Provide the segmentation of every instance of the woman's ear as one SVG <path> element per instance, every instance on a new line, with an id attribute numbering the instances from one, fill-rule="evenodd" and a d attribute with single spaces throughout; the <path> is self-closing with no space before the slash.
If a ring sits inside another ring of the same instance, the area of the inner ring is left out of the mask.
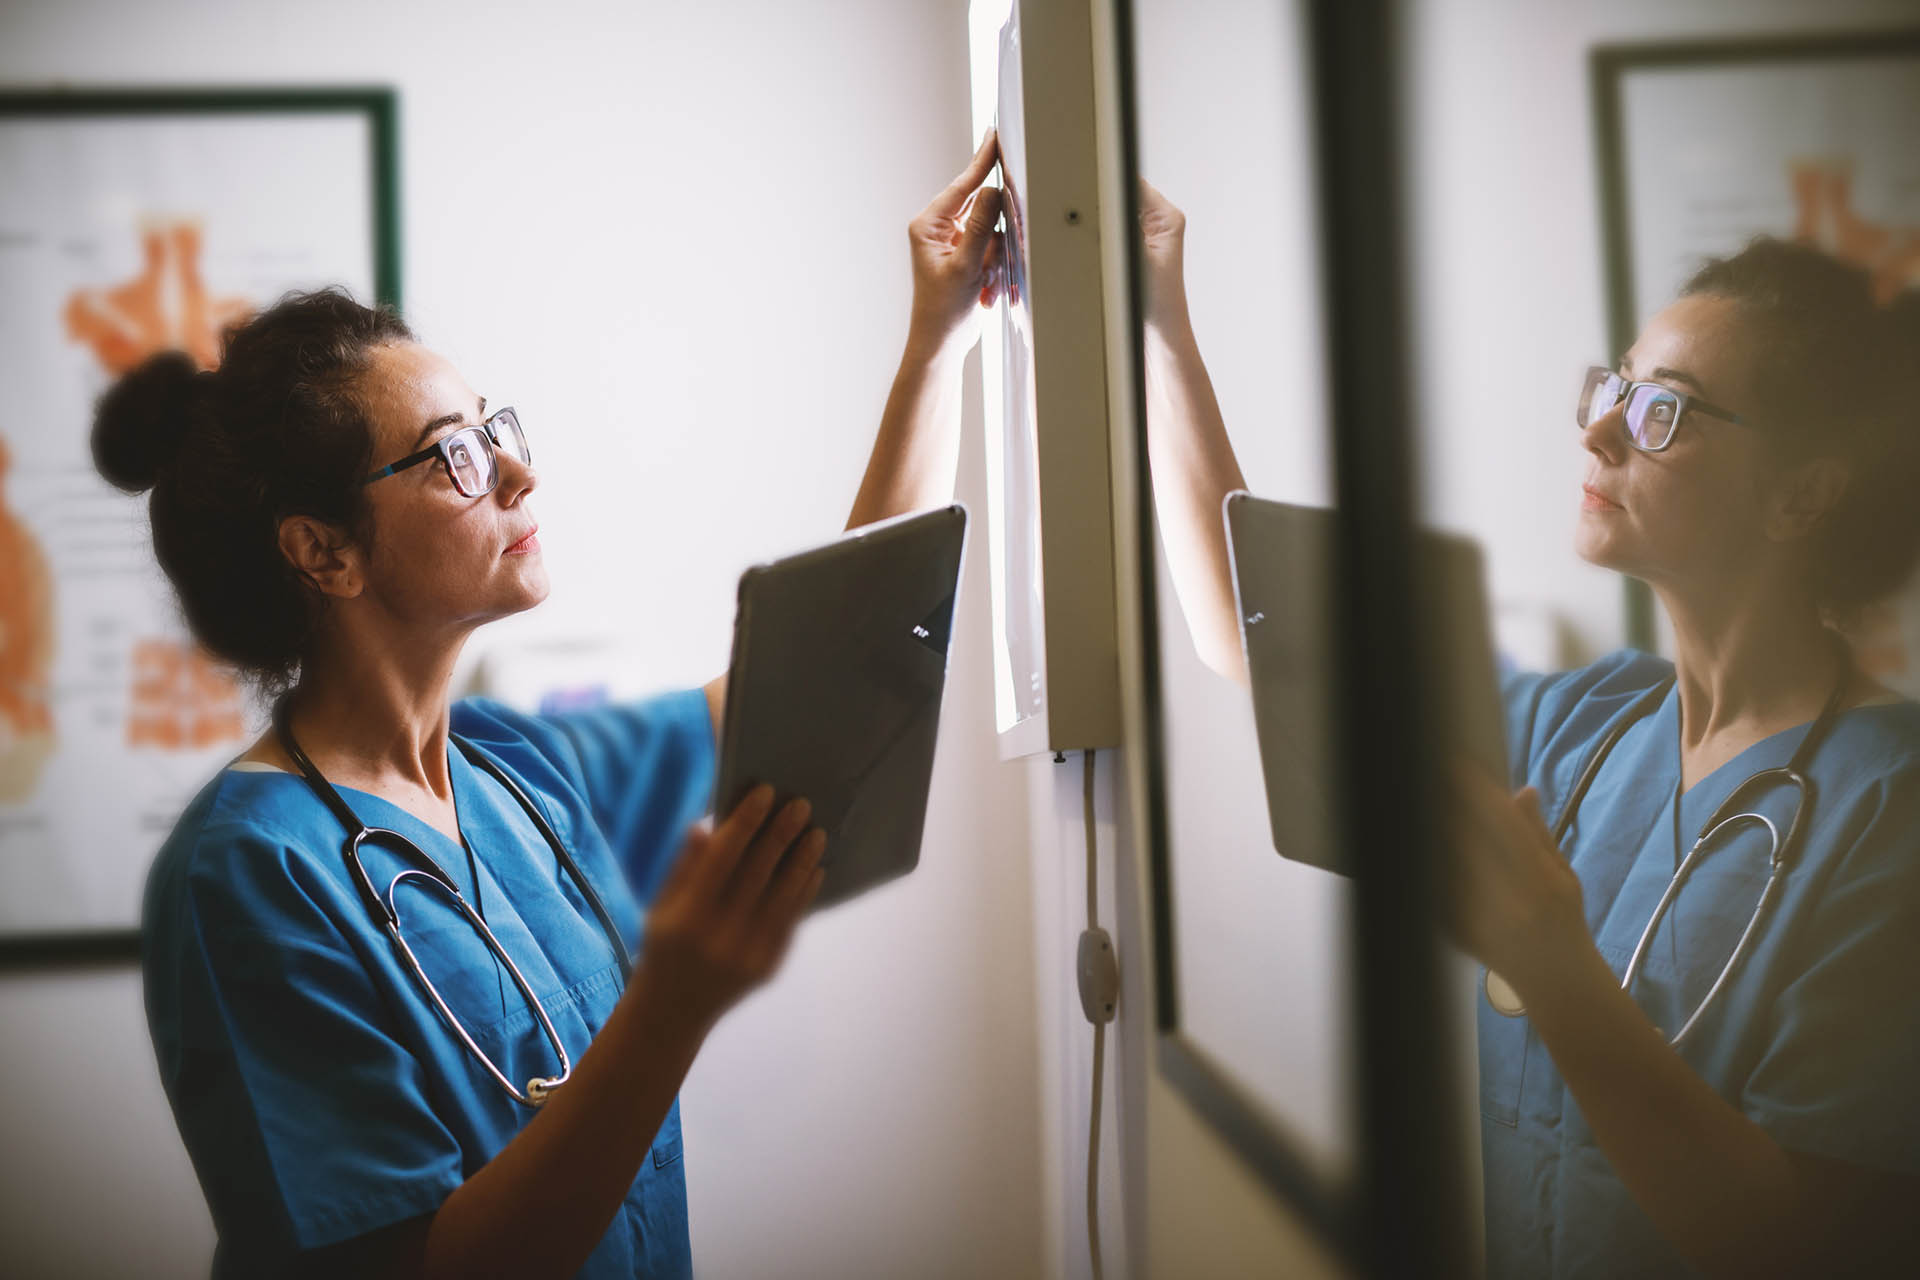
<path id="1" fill-rule="evenodd" d="M 1767 522 L 1767 536 L 1778 543 L 1802 539 L 1812 533 L 1843 499 L 1850 482 L 1850 471 L 1846 463 L 1836 458 L 1822 457 L 1799 464 L 1788 472 L 1777 489 Z"/>
<path id="2" fill-rule="evenodd" d="M 342 528 L 308 516 L 290 516 L 282 519 L 278 527 L 278 547 L 288 562 L 324 595 L 340 598 L 354 598 L 364 590 L 364 559 L 359 548 Z"/>

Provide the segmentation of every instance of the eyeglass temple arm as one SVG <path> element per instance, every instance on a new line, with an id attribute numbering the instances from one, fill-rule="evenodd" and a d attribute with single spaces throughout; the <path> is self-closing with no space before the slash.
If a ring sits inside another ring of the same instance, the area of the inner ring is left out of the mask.
<path id="1" fill-rule="evenodd" d="M 439 456 L 441 447 L 436 444 L 399 460 L 364 477 L 361 483 L 366 484 L 393 474 Z"/>

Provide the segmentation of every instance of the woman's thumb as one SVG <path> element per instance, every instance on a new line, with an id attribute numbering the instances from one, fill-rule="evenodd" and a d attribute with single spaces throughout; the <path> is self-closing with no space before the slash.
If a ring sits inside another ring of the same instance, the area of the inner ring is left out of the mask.
<path id="1" fill-rule="evenodd" d="M 1000 187 L 989 185 L 981 188 L 975 193 L 965 220 L 965 237 L 969 243 L 975 243 L 993 231 L 998 222 L 1003 206 L 1003 194 Z"/>

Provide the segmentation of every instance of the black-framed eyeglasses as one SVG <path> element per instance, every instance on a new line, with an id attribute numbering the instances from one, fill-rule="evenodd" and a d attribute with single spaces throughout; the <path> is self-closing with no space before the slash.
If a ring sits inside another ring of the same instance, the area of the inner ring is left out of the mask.
<path id="1" fill-rule="evenodd" d="M 478 427 L 465 427 L 448 434 L 429 447 L 369 474 L 361 483 L 365 485 L 430 460 L 441 459 L 459 494 L 471 498 L 489 494 L 498 482 L 499 468 L 495 452 L 497 448 L 524 464 L 531 464 L 530 451 L 516 411 L 510 407 L 501 407 Z"/>
<path id="2" fill-rule="evenodd" d="M 1682 418 L 1689 409 L 1737 424 L 1743 424 L 1741 417 L 1698 398 L 1654 382 L 1631 381 L 1610 369 L 1594 366 L 1588 370 L 1576 412 L 1576 421 L 1583 430 L 1624 401 L 1629 443 L 1643 452 L 1661 452 L 1670 446 Z"/>

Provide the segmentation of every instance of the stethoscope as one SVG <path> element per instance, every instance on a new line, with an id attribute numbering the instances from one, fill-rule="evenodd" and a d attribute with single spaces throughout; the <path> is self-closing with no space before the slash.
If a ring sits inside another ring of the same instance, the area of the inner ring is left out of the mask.
<path id="1" fill-rule="evenodd" d="M 491 929 L 440 864 L 401 832 L 365 825 L 297 744 L 289 724 L 285 700 L 275 705 L 273 720 L 279 740 L 310 788 L 332 809 L 349 832 L 343 853 L 360 895 L 438 1011 L 470 1053 L 505 1092 L 521 1104 L 537 1108 L 572 1075 L 572 1060 L 539 998 Z M 561 1066 L 557 1075 L 530 1078 L 523 1089 L 516 1087 L 471 1037 L 432 983 L 401 931 L 401 921 L 394 894 L 401 882 L 412 879 L 437 887 L 448 895 L 509 973 L 544 1032 Z M 550 846 L 560 866 L 573 878 L 608 938 L 618 962 L 618 975 L 623 984 L 632 965 L 629 953 L 601 897 L 583 873 L 537 806 L 503 768 L 459 734 L 448 735 L 468 761 L 495 777 L 517 801 Z M 360 846 L 375 836 L 413 865 L 394 876 L 383 897 L 360 858 Z"/>
<path id="2" fill-rule="evenodd" d="M 1677 1047 L 1695 1027 L 1744 957 L 1791 863 L 1815 797 L 1815 786 L 1805 771 L 1835 722 L 1852 675 L 1851 657 L 1841 649 L 1841 673 L 1821 713 L 1787 764 L 1758 771 L 1737 785 L 1704 824 L 1696 840 L 1673 873 L 1635 947 L 1620 984 L 1630 994 L 1660 921 L 1671 907 L 1712 840 L 1721 834 L 1746 825 L 1764 828 L 1770 836 L 1769 873 L 1748 922 L 1711 987 L 1669 1043 Z M 1609 754 L 1627 731 L 1661 704 L 1676 682 L 1671 676 L 1638 698 L 1602 739 L 1586 762 L 1550 833 L 1554 846 L 1560 847 L 1580 805 Z M 1772 819 L 1741 807 L 1756 792 L 1782 783 L 1795 789 L 1796 803 L 1784 837 Z M 1524 1015 L 1524 1004 L 1508 982 L 1490 969 L 1482 980 L 1486 998 L 1494 1011 L 1509 1018 Z"/>

